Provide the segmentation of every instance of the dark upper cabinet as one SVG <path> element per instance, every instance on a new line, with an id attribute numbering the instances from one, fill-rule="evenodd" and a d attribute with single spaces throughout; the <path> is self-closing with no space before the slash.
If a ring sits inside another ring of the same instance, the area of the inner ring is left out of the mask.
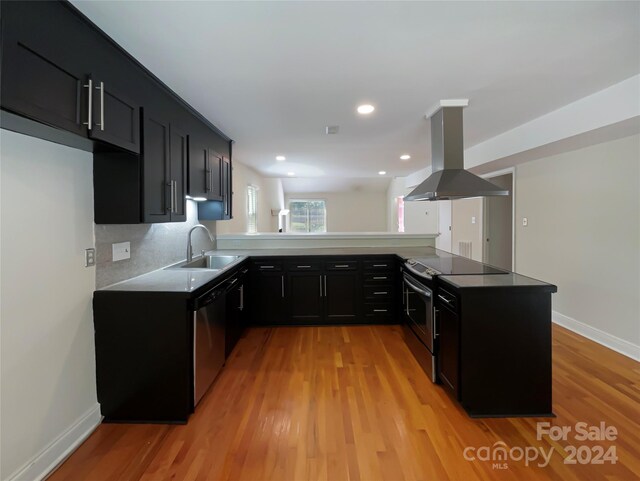
<path id="1" fill-rule="evenodd" d="M 142 221 L 146 223 L 186 221 L 186 205 L 185 194 L 187 163 L 187 150 L 188 140 L 186 135 L 167 121 L 168 115 L 162 110 L 156 110 L 145 108 L 143 112 L 143 138 L 141 158 L 142 174 Z"/>
<path id="2" fill-rule="evenodd" d="M 102 77 L 99 71 L 104 58 L 118 54 L 116 48 L 101 37 L 99 33 L 80 17 L 73 14 L 68 6 L 60 2 L 2 2 L 3 31 L 2 46 L 2 91 L 0 101 L 2 108 L 43 123 L 133 152 L 138 153 L 140 148 L 139 131 L 139 100 L 134 100 L 133 92 L 123 93 L 123 87 L 134 83 L 135 70 L 132 64 L 126 64 L 120 69 L 122 78 L 119 89 L 114 82 Z"/>
<path id="3" fill-rule="evenodd" d="M 208 154 L 205 172 L 206 176 L 205 188 L 206 192 L 205 196 L 210 200 L 216 200 L 223 201 L 222 192 L 222 157 L 212 149 L 208 149 Z"/>
<path id="4" fill-rule="evenodd" d="M 170 220 L 172 204 L 170 178 L 170 142 L 169 123 L 163 115 L 145 108 L 143 114 L 143 141 L 141 158 L 142 162 L 142 177 L 143 181 L 142 196 L 142 219 L 144 223 L 165 222 Z"/>
<path id="5" fill-rule="evenodd" d="M 92 109 L 90 113 L 92 121 L 88 129 L 88 134 L 90 138 L 107 143 L 135 153 L 140 153 L 140 104 L 113 85 L 102 81 L 96 81 L 90 80 Z"/>

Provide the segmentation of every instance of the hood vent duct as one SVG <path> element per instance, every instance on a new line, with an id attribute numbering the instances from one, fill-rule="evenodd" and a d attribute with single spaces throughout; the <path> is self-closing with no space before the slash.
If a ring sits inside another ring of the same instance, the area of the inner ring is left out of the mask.
<path id="1" fill-rule="evenodd" d="M 463 123 L 462 106 L 443 106 L 431 116 L 432 168 L 432 174 L 404 198 L 405 201 L 431 201 L 486 196 L 510 195 L 508 191 L 464 169 Z"/>

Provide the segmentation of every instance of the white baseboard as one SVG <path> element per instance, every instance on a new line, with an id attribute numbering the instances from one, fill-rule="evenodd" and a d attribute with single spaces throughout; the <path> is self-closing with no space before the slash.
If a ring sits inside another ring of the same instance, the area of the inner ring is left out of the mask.
<path id="1" fill-rule="evenodd" d="M 93 432 L 100 423 L 102 419 L 100 412 L 100 406 L 97 402 L 94 406 L 62 433 L 50 444 L 7 479 L 6 481 L 41 481 L 51 474 L 55 468 L 65 460 Z"/>
<path id="2" fill-rule="evenodd" d="M 640 345 L 624 340 L 598 329 L 557 312 L 553 310 L 552 314 L 553 322 L 604 346 L 637 361 L 640 361 Z"/>

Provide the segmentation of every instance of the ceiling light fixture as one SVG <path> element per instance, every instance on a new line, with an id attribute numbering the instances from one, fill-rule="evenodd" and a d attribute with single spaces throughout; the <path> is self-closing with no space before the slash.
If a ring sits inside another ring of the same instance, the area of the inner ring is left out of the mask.
<path id="1" fill-rule="evenodd" d="M 408 154 L 404 154 L 400 156 L 400 159 L 403 160 L 408 160 L 412 157 Z"/>
<path id="2" fill-rule="evenodd" d="M 293 172 L 288 172 L 287 175 L 289 176 L 293 176 L 296 174 Z"/>
<path id="3" fill-rule="evenodd" d="M 278 155 L 277 157 L 276 155 L 276 160 L 279 161 L 285 161 L 286 159 L 286 157 L 282 155 Z"/>
<path id="4" fill-rule="evenodd" d="M 375 109 L 376 108 L 372 105 L 368 104 L 364 104 L 357 107 L 357 111 L 358 113 L 366 115 L 372 113 Z"/>
<path id="5" fill-rule="evenodd" d="M 386 175 L 386 171 L 379 171 L 378 174 L 381 175 Z"/>

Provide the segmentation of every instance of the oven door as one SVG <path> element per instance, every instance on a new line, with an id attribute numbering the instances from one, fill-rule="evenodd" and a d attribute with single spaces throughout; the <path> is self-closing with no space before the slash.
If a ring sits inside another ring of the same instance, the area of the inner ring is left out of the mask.
<path id="1" fill-rule="evenodd" d="M 435 353 L 433 331 L 433 293 L 431 289 L 419 281 L 414 277 L 405 272 L 403 276 L 403 286 L 405 294 L 405 312 L 408 324 L 412 330 L 433 355 Z"/>

